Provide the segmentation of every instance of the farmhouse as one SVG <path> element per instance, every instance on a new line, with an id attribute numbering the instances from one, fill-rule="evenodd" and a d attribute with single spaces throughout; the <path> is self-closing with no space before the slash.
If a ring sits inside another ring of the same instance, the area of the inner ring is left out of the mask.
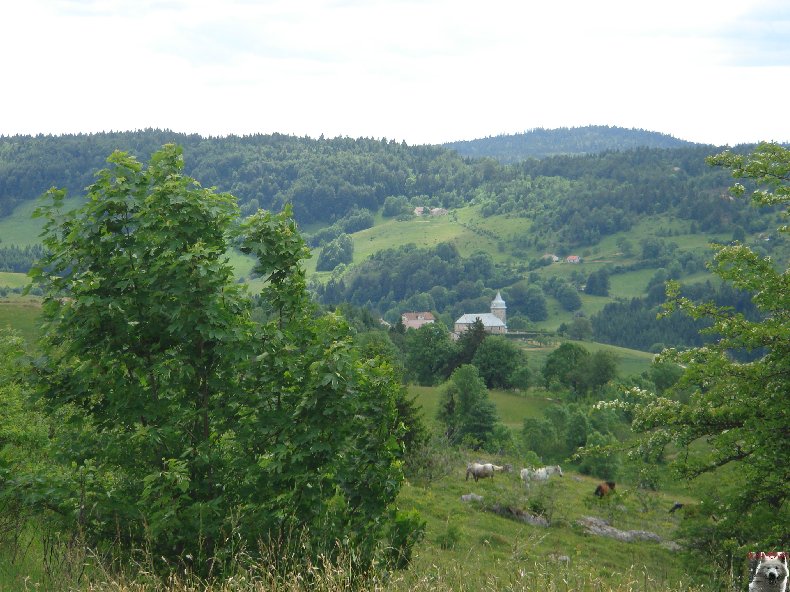
<path id="1" fill-rule="evenodd" d="M 506 317 L 506 305 L 499 292 L 497 292 L 496 296 L 491 303 L 491 312 L 487 313 L 468 313 L 463 315 L 455 321 L 454 328 L 454 334 L 457 336 L 468 329 L 478 318 L 482 322 L 486 332 L 493 334 L 503 334 L 507 333 Z"/>
<path id="2" fill-rule="evenodd" d="M 401 317 L 403 324 L 406 329 L 418 329 L 424 325 L 435 322 L 435 318 L 431 312 L 406 312 L 401 315 Z"/>
<path id="3" fill-rule="evenodd" d="M 581 262 L 581 258 L 577 255 L 570 255 L 566 257 L 566 262 L 574 264 L 578 264 Z"/>
<path id="4" fill-rule="evenodd" d="M 438 207 L 429 208 L 420 206 L 414 208 L 413 212 L 415 216 L 421 216 L 425 215 L 438 216 L 446 215 L 449 213 L 447 209 Z"/>

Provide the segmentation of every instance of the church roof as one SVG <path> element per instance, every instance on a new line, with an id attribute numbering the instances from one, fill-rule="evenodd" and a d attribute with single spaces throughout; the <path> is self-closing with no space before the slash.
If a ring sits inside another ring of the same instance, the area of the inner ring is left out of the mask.
<path id="1" fill-rule="evenodd" d="M 502 320 L 492 313 L 468 313 L 463 315 L 454 322 L 457 324 L 472 324 L 479 318 L 485 327 L 505 327 L 506 325 Z"/>

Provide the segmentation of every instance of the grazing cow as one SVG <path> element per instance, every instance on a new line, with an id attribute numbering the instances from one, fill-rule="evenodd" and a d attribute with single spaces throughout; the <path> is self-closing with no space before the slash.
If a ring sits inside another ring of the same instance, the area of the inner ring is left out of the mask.
<path id="1" fill-rule="evenodd" d="M 532 481 L 547 481 L 551 475 L 558 474 L 561 478 L 563 474 L 561 467 L 558 465 L 555 465 L 538 468 L 539 469 L 523 468 L 520 472 L 520 478 L 525 482 L 525 486 L 528 487 Z"/>
<path id="2" fill-rule="evenodd" d="M 599 483 L 594 492 L 594 495 L 600 498 L 602 498 L 614 492 L 615 488 L 615 482 L 611 481 L 607 481 Z"/>
<path id="3" fill-rule="evenodd" d="M 471 473 L 476 483 L 479 479 L 489 477 L 493 479 L 494 472 L 502 471 L 504 467 L 495 465 L 491 463 L 487 463 L 483 464 L 474 462 L 467 465 L 466 476 L 467 481 Z"/>

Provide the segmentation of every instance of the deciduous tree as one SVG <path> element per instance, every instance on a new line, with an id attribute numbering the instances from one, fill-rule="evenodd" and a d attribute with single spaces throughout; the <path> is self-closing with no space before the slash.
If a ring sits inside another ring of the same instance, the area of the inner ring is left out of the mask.
<path id="1" fill-rule="evenodd" d="M 119 542 L 126 550 L 146 544 L 154 556 L 178 561 L 190 552 L 196 570 L 207 569 L 233 552 L 224 542 L 238 536 L 251 551 L 259 540 L 306 532 L 308 545 L 294 545 L 292 558 L 333 553 L 350 546 L 359 566 L 369 565 L 396 514 L 392 506 L 401 479 L 396 404 L 400 387 L 391 366 L 378 355 L 358 356 L 347 324 L 338 315 L 319 316 L 307 297 L 301 261 L 308 253 L 288 210 L 276 215 L 260 211 L 240 225 L 240 237 L 233 236 L 237 207 L 232 196 L 205 189 L 184 174 L 181 149 L 170 144 L 153 155 L 147 168 L 125 153 L 115 152 L 89 189 L 84 206 L 61 214 L 64 191 L 50 190 L 51 204 L 40 211 L 47 218 L 44 240 L 49 252 L 33 275 L 45 292 L 46 341 L 38 375 L 38 392 L 52 411 L 68 417 L 53 433 L 55 459 L 61 461 L 57 486 L 43 478 L 46 506 L 76 520 L 93 542 Z M 232 240 L 257 259 L 255 273 L 266 281 L 258 302 L 264 311 L 265 323 L 250 320 L 251 296 L 235 281 L 226 254 Z M 23 475 L 4 481 L 4 493 L 23 490 Z"/>
<path id="2" fill-rule="evenodd" d="M 680 310 L 695 318 L 708 318 L 713 322 L 709 331 L 719 338 L 705 346 L 682 351 L 666 350 L 660 356 L 661 362 L 680 364 L 686 369 L 677 384 L 668 385 L 662 397 L 638 389 L 631 394 L 639 398 L 632 427 L 644 435 L 636 455 L 655 456 L 671 443 L 684 451 L 676 456 L 673 465 L 684 477 L 693 478 L 710 472 L 721 476 L 699 511 L 706 519 L 688 532 L 694 545 L 724 562 L 730 552 L 744 555 L 747 549 L 781 549 L 788 545 L 790 463 L 786 462 L 790 439 L 790 281 L 788 270 L 767 257 L 758 256 L 749 247 L 739 243 L 717 247 L 711 271 L 737 288 L 749 292 L 762 317 L 750 321 L 741 314 L 709 303 L 698 303 L 680 296 L 677 284 L 669 285 L 667 310 Z M 759 144 L 750 155 L 726 151 L 708 159 L 709 164 L 730 168 L 734 177 L 754 187 L 751 196 L 755 204 L 783 208 L 782 214 L 787 217 L 790 200 L 790 150 L 775 144 Z M 740 362 L 733 352 L 752 352 L 753 362 Z M 745 186 L 739 182 L 732 189 L 737 196 L 745 193 Z M 727 487 L 727 479 L 738 479 L 736 487 Z M 778 230 L 788 233 L 786 225 Z"/>

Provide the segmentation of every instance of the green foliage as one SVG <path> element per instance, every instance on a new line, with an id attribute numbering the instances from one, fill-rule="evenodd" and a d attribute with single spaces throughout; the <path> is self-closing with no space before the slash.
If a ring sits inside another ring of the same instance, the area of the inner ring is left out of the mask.
<path id="1" fill-rule="evenodd" d="M 661 394 L 675 385 L 683 374 L 683 368 L 679 365 L 667 362 L 656 362 L 650 366 L 649 377 L 655 386 L 658 393 Z"/>
<path id="2" fill-rule="evenodd" d="M 330 271 L 339 265 L 351 263 L 353 259 L 353 242 L 350 236 L 344 233 L 324 245 L 319 254 L 316 269 L 318 271 Z"/>
<path id="3" fill-rule="evenodd" d="M 581 391 L 584 383 L 584 376 L 581 370 L 590 354 L 584 347 L 566 341 L 550 354 L 546 360 L 542 372 L 544 379 L 548 385 L 555 381 L 564 386 Z"/>
<path id="4" fill-rule="evenodd" d="M 608 296 L 610 287 L 609 274 L 605 269 L 601 269 L 590 274 L 585 285 L 584 292 L 589 295 Z"/>
<path id="5" fill-rule="evenodd" d="M 567 325 L 566 330 L 568 337 L 574 340 L 589 340 L 592 336 L 592 326 L 591 322 L 587 317 L 579 316 L 575 316 L 571 323 Z"/>
<path id="6" fill-rule="evenodd" d="M 533 452 L 541 458 L 548 458 L 553 456 L 557 448 L 558 436 L 556 428 L 550 420 L 539 418 L 525 418 L 522 430 L 522 438 L 524 443 L 528 450 Z"/>
<path id="7" fill-rule="evenodd" d="M 424 538 L 427 524 L 416 510 L 398 512 L 390 525 L 387 539 L 389 543 L 386 557 L 389 565 L 398 569 L 406 569 L 411 563 L 414 547 Z"/>
<path id="8" fill-rule="evenodd" d="M 489 399 L 486 387 L 475 366 L 463 365 L 454 371 L 442 393 L 437 419 L 444 425 L 446 438 L 452 443 L 464 443 L 471 447 L 478 448 L 487 444 L 493 435 L 494 429 L 498 420 L 495 406 Z"/>
<path id="9" fill-rule="evenodd" d="M 510 340 L 501 336 L 493 335 L 488 337 L 481 343 L 472 359 L 472 364 L 477 367 L 480 375 L 488 388 L 509 388 L 514 386 L 513 375 L 521 367 L 525 367 L 526 363 L 522 351 Z"/>
<path id="10" fill-rule="evenodd" d="M 457 353 L 453 362 L 453 369 L 465 364 L 471 364 L 478 350 L 487 339 L 488 334 L 480 318 L 476 318 L 474 322 L 466 330 L 461 333 L 456 342 L 456 347 Z"/>
<path id="11" fill-rule="evenodd" d="M 682 450 L 672 463 L 681 474 L 691 479 L 709 473 L 719 475 L 731 466 L 738 473 L 738 487 L 727 489 L 723 480 L 718 480 L 711 497 L 716 499 L 715 510 L 706 504 L 706 515 L 716 514 L 715 526 L 706 519 L 696 522 L 687 534 L 693 546 L 725 565 L 728 552 L 759 548 L 784 548 L 787 544 L 789 466 L 785 459 L 788 443 L 788 363 L 790 359 L 790 282 L 787 269 L 779 269 L 770 258 L 761 257 L 746 246 L 737 244 L 717 247 L 712 271 L 735 288 L 748 292 L 761 314 L 756 320 L 713 303 L 698 303 L 680 295 L 677 284 L 669 285 L 667 311 L 679 310 L 696 319 L 705 317 L 712 322 L 710 332 L 716 336 L 708 345 L 684 351 L 668 350 L 659 357 L 662 363 L 680 364 L 686 369 L 680 379 L 659 397 L 643 391 L 631 393 L 642 401 L 635 406 L 633 428 L 643 434 L 637 454 L 654 455 L 670 443 Z M 734 177 L 756 185 L 751 197 L 756 204 L 782 207 L 785 217 L 790 197 L 790 150 L 774 144 L 760 144 L 748 155 L 725 152 L 708 159 L 712 165 L 731 168 Z M 712 549 L 711 531 L 720 542 L 719 549 Z M 740 182 L 733 187 L 736 195 L 746 191 Z M 751 361 L 741 362 L 735 354 L 741 354 Z"/>
<path id="12" fill-rule="evenodd" d="M 610 447 L 618 444 L 617 438 L 610 434 L 603 434 L 597 431 L 592 431 L 586 439 L 585 443 L 589 450 L 588 454 L 585 454 L 579 465 L 579 471 L 584 474 L 591 475 L 601 479 L 614 481 L 619 475 L 621 464 L 619 454 L 611 451 Z"/>
<path id="13" fill-rule="evenodd" d="M 507 301 L 509 317 L 514 312 L 520 312 L 529 318 L 534 323 L 548 319 L 548 312 L 546 299 L 541 289 L 536 285 L 529 284 L 524 279 L 514 284 L 504 292 L 504 297 Z"/>
<path id="14" fill-rule="evenodd" d="M 406 331 L 405 342 L 407 354 L 407 371 L 413 375 L 420 385 L 434 385 L 446 378 L 446 370 L 450 365 L 455 354 L 456 349 L 445 327 L 439 322 L 426 324 L 415 330 Z"/>
<path id="15" fill-rule="evenodd" d="M 451 521 L 449 517 L 448 517 L 445 530 L 436 536 L 436 544 L 442 549 L 446 550 L 455 548 L 461 537 L 461 531 L 457 524 Z"/>
<path id="16" fill-rule="evenodd" d="M 293 541 L 296 561 L 349 549 L 362 570 L 371 564 L 395 517 L 391 510 L 401 482 L 402 434 L 395 401 L 403 394 L 391 365 L 382 357 L 357 355 L 348 325 L 336 315 L 319 316 L 310 304 L 300 262 L 308 252 L 287 209 L 279 215 L 259 211 L 240 226 L 240 236 L 234 236 L 235 198 L 204 188 L 183 174 L 182 149 L 169 144 L 153 155 L 147 168 L 125 153 L 113 152 L 79 209 L 62 214 L 63 190 L 50 190 L 51 205 L 43 206 L 47 255 L 33 274 L 44 290 L 45 354 L 38 365 L 36 391 L 51 412 L 69 418 L 53 427 L 51 436 L 57 471 L 16 474 L 4 483 L 4 492 L 35 502 L 30 483 L 48 492 L 37 499 L 73 521 L 69 527 L 82 529 L 93 545 L 119 544 L 126 551 L 144 546 L 169 563 L 190 552 L 198 572 L 229 558 L 225 542 L 231 535 L 252 550 L 260 538 L 274 540 L 305 532 L 308 543 Z M 258 260 L 254 270 L 266 283 L 256 303 L 266 311 L 265 323 L 251 321 L 252 298 L 235 282 L 225 254 L 232 239 Z"/>

